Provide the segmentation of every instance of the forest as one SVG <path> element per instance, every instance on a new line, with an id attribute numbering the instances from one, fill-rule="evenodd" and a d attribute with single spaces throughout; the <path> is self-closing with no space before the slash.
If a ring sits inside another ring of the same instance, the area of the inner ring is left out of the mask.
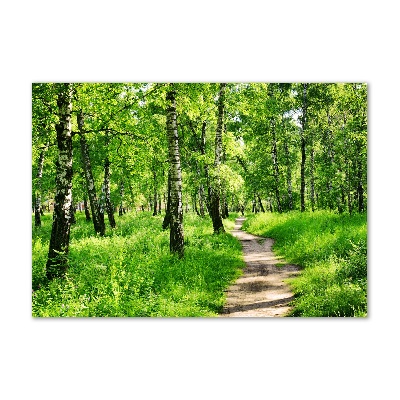
<path id="1" fill-rule="evenodd" d="M 32 83 L 32 316 L 40 317 L 217 317 L 225 305 L 227 288 L 243 274 L 244 264 L 241 244 L 231 233 L 238 217 L 245 217 L 243 229 L 253 234 L 274 239 L 274 252 L 301 268 L 301 273 L 288 281 L 294 295 L 290 317 L 366 317 L 367 310 L 367 85 L 363 83 Z"/>

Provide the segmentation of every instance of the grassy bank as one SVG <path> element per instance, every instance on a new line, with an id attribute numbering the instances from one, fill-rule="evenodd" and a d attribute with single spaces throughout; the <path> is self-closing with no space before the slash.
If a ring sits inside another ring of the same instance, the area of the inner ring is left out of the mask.
<path id="1" fill-rule="evenodd" d="M 129 213 L 118 218 L 116 230 L 109 229 L 105 237 L 95 237 L 92 224 L 86 222 L 83 214 L 77 213 L 77 224 L 71 228 L 70 267 L 65 278 L 48 282 L 45 276 L 45 266 L 51 229 L 52 215 L 45 215 L 42 220 L 43 226 L 32 230 L 32 315 L 39 317 L 59 317 L 63 316 L 90 317 L 94 316 L 131 317 L 215 316 L 224 304 L 224 291 L 240 274 L 243 266 L 240 243 L 229 234 L 212 235 L 212 224 L 209 218 L 202 219 L 192 214 L 184 214 L 185 257 L 181 260 L 169 255 L 169 231 L 161 231 L 162 216 L 152 217 L 150 212 Z M 223 222 L 228 229 L 233 227 L 234 214 L 230 219 Z"/>
<path id="2" fill-rule="evenodd" d="M 303 270 L 300 276 L 289 281 L 295 294 L 293 316 L 313 317 L 330 316 L 367 316 L 367 227 L 366 214 L 359 214 L 351 216 L 347 214 L 340 215 L 326 211 L 319 211 L 312 213 L 291 212 L 284 214 L 278 214 L 268 213 L 249 216 L 242 228 L 254 234 L 270 237 L 275 239 L 274 251 L 289 262 L 301 266 Z"/>

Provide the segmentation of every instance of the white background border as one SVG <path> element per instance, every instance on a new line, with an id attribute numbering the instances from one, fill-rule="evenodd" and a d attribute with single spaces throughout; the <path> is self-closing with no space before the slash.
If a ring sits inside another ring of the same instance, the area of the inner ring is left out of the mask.
<path id="1" fill-rule="evenodd" d="M 396 255 L 398 246 L 398 118 L 399 74 L 398 47 L 399 28 L 394 1 L 280 1 L 217 2 L 149 1 L 139 5 L 132 1 L 90 2 L 72 0 L 59 3 L 41 0 L 33 2 L 15 1 L 2 4 L 0 31 L 2 43 L 1 136 L 1 270 L 1 397 L 7 399 L 93 399 L 158 398 L 185 399 L 243 398 L 316 399 L 393 398 L 398 374 L 399 346 L 396 326 L 399 265 Z M 368 190 L 369 274 L 369 317 L 365 319 L 260 319 L 256 320 L 166 319 L 32 319 L 31 314 L 30 282 L 31 254 L 31 83 L 36 81 L 181 81 L 367 82 L 369 95 Z"/>

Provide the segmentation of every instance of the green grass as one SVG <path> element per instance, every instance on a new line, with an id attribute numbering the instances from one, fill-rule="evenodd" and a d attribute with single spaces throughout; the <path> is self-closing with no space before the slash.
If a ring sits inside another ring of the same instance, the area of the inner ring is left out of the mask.
<path id="1" fill-rule="evenodd" d="M 282 214 L 267 213 L 249 216 L 245 222 L 243 228 L 252 233 L 258 235 L 270 237 L 275 239 L 274 251 L 289 262 L 301 266 L 303 270 L 299 277 L 289 280 L 295 296 L 294 305 L 292 316 L 315 317 L 350 317 L 359 316 L 363 317 L 367 315 L 367 227 L 366 214 L 349 215 L 344 213 L 340 215 L 329 211 L 305 212 L 293 212 Z"/>
<path id="2" fill-rule="evenodd" d="M 173 317 L 216 316 L 221 310 L 225 300 L 224 291 L 241 273 L 243 263 L 240 243 L 228 233 L 219 235 L 212 235 L 212 223 L 208 217 L 202 219 L 192 214 L 184 214 L 185 256 L 182 260 L 169 254 L 169 231 L 161 231 L 162 216 L 152 217 L 150 213 L 128 213 L 117 219 L 117 229 L 108 229 L 105 237 L 94 236 L 92 224 L 86 222 L 83 214 L 77 213 L 77 224 L 72 227 L 69 258 L 70 266 L 65 279 L 56 279 L 50 282 L 46 279 L 45 270 L 52 220 L 52 215 L 45 215 L 42 219 L 42 228 L 33 228 L 32 251 L 32 314 L 36 317 Z M 223 222 L 228 230 L 233 228 L 235 214 Z"/>

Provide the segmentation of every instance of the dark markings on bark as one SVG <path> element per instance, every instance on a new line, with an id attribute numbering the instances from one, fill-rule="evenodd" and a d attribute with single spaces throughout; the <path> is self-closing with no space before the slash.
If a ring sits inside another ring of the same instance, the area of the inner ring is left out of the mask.
<path id="1" fill-rule="evenodd" d="M 175 90 L 170 90 L 167 94 L 166 98 L 167 102 L 167 130 L 170 171 L 169 175 L 170 187 L 170 251 L 172 254 L 176 254 L 180 257 L 184 257 L 184 243 L 183 220 L 182 197 L 182 183 L 179 145 L 176 115 L 176 102 L 175 98 L 176 94 Z"/>
<path id="2" fill-rule="evenodd" d="M 70 211 L 72 199 L 72 146 L 71 123 L 72 101 L 72 84 L 64 83 L 55 84 L 59 92 L 57 101 L 59 121 L 56 126 L 58 153 L 58 159 L 56 163 L 56 190 L 53 220 L 46 271 L 46 275 L 48 279 L 64 276 L 68 268 L 68 259 L 71 219 Z"/>

